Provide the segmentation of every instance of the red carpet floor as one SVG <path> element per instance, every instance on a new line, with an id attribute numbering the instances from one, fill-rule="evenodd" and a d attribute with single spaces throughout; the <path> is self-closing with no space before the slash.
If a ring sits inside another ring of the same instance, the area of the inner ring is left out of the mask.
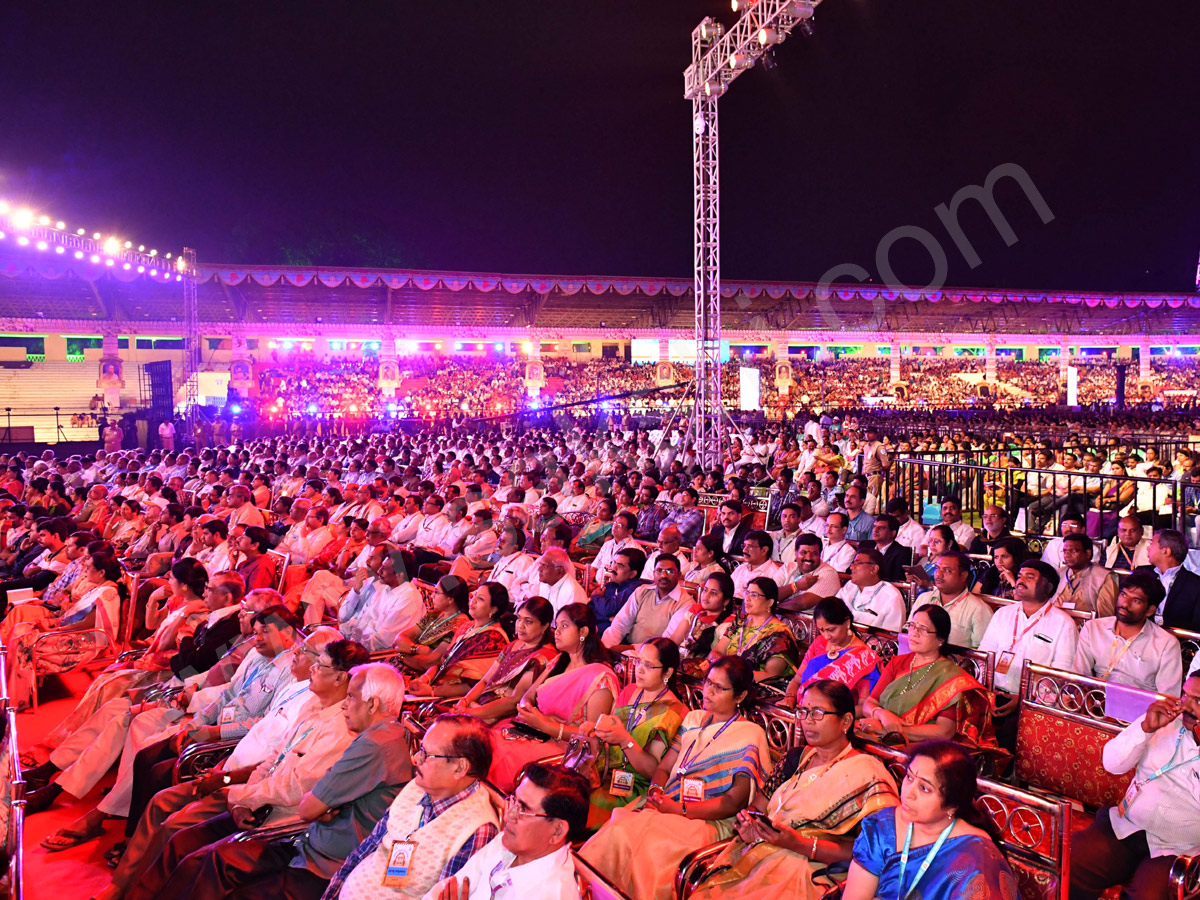
<path id="1" fill-rule="evenodd" d="M 76 818 L 95 806 L 114 777 L 111 773 L 90 796 L 78 801 L 64 794 L 51 810 L 27 818 L 24 836 L 25 890 L 28 900 L 87 900 L 108 884 L 110 871 L 103 860 L 103 853 L 124 836 L 124 820 L 110 820 L 105 822 L 105 834 L 99 839 L 64 852 L 50 853 L 40 847 L 41 841 L 55 830 L 69 824 Z M 90 680 L 84 673 L 72 673 L 62 678 L 48 678 L 40 693 L 41 703 L 37 713 L 27 712 L 17 716 L 17 733 L 22 750 L 36 743 L 72 710 L 77 696 L 81 696 Z"/>

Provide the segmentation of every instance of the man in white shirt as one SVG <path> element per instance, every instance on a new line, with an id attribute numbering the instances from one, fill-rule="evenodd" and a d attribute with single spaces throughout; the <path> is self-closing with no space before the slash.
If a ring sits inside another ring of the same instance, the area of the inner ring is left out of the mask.
<path id="1" fill-rule="evenodd" d="M 1183 677 L 1181 648 L 1177 638 L 1154 623 L 1152 617 L 1154 610 L 1162 604 L 1165 594 L 1157 578 L 1144 570 L 1126 575 L 1117 598 L 1115 616 L 1098 618 L 1085 623 L 1080 632 L 1074 666 L 1074 671 L 1087 676 L 1173 696 L 1179 693 Z"/>
<path id="2" fill-rule="evenodd" d="M 780 589 L 781 604 L 784 609 L 798 611 L 812 608 L 823 598 L 836 596 L 842 585 L 837 571 L 821 560 L 822 543 L 814 534 L 802 534 L 797 538 L 796 563 L 788 570 L 792 580 Z"/>
<path id="3" fill-rule="evenodd" d="M 1063 550 L 1063 541 L 1068 534 L 1086 534 L 1084 517 L 1076 513 L 1066 513 L 1061 517 L 1059 525 L 1060 534 L 1046 543 L 1041 559 L 1057 569 L 1061 569 L 1064 565 Z M 1098 548 L 1094 546 L 1092 553 L 1092 561 L 1099 564 L 1102 554 Z"/>
<path id="4" fill-rule="evenodd" d="M 654 567 L 657 560 L 663 553 L 678 557 L 682 544 L 682 535 L 677 527 L 668 525 L 660 529 L 656 548 L 648 557 L 641 574 L 642 579 L 652 580 Z"/>
<path id="5" fill-rule="evenodd" d="M 848 572 L 855 556 L 855 548 L 845 538 L 848 522 L 848 517 L 845 513 L 836 512 L 828 514 L 827 523 L 827 531 L 828 539 L 821 556 L 822 561 L 839 573 Z"/>
<path id="6" fill-rule="evenodd" d="M 874 548 L 857 551 L 850 568 L 851 580 L 840 589 L 837 595 L 850 609 L 855 624 L 874 627 L 897 633 L 906 620 L 906 610 L 903 598 L 895 587 L 881 579 L 880 572 L 883 562 L 881 555 Z"/>
<path id="7" fill-rule="evenodd" d="M 441 882 L 424 895 L 423 900 L 579 900 L 580 895 L 571 854 L 571 840 L 585 838 L 590 788 L 584 776 L 561 766 L 549 766 L 535 762 L 525 766 L 523 778 L 508 800 L 501 834 L 472 856 L 456 875 Z"/>
<path id="8" fill-rule="evenodd" d="M 565 497 L 559 504 L 558 509 L 560 514 L 572 512 L 582 512 L 587 511 L 590 501 L 586 494 L 584 482 L 580 479 L 572 479 L 570 483 L 570 495 Z"/>
<path id="9" fill-rule="evenodd" d="M 998 741 L 1011 752 L 1015 752 L 1016 728 L 1022 666 L 1025 661 L 1072 672 L 1078 640 L 1078 631 L 1073 619 L 1051 601 L 1058 587 L 1059 576 L 1057 571 L 1041 560 L 1029 560 L 1021 565 L 1013 595 L 1018 602 L 996 610 L 978 649 L 996 653 L 995 673 L 992 687 L 997 693 L 995 721 Z"/>
<path id="10" fill-rule="evenodd" d="M 796 558 L 796 542 L 801 533 L 799 525 L 800 521 L 800 508 L 798 503 L 787 503 L 780 509 L 780 516 L 781 530 L 769 532 L 773 543 L 772 560 L 787 567 L 795 566 Z"/>
<path id="11" fill-rule="evenodd" d="M 965 554 L 950 552 L 940 555 L 935 563 L 934 581 L 935 590 L 925 592 L 918 596 L 914 609 L 929 604 L 941 606 L 949 615 L 952 623 L 950 643 L 961 647 L 978 648 L 993 616 L 992 608 L 979 597 L 972 593 L 969 587 L 970 573 L 970 560 Z"/>
<path id="12" fill-rule="evenodd" d="M 399 520 L 395 522 L 390 537 L 390 541 L 398 545 L 410 544 L 416 537 L 418 528 L 423 519 L 423 516 L 416 495 L 410 494 L 405 497 Z"/>
<path id="13" fill-rule="evenodd" d="M 955 497 L 948 497 L 943 502 L 941 507 L 942 515 L 942 523 L 950 527 L 961 549 L 968 550 L 972 545 L 976 536 L 974 528 L 962 519 L 961 501 Z"/>
<path id="14" fill-rule="evenodd" d="M 772 578 L 781 589 L 787 582 L 787 571 L 785 567 L 771 559 L 773 543 L 767 532 L 755 530 L 747 534 L 742 549 L 743 562 L 736 567 L 732 573 L 735 589 L 735 598 L 744 599 L 746 587 L 753 578 L 760 577 Z"/>
<path id="15" fill-rule="evenodd" d="M 341 630 L 346 637 L 362 644 L 370 651 L 390 650 L 399 634 L 419 621 L 425 610 L 420 590 L 408 579 L 414 563 L 411 556 L 400 550 L 382 545 L 371 550 L 371 562 L 379 567 L 375 578 L 363 566 L 354 574 L 354 587 L 343 600 L 338 612 Z"/>
<path id="16" fill-rule="evenodd" d="M 489 557 L 492 561 L 492 568 L 483 581 L 495 581 L 504 585 L 509 592 L 510 598 L 515 606 L 537 592 L 538 577 L 537 568 L 537 557 L 521 552 L 526 540 L 524 533 L 520 529 L 513 527 L 505 527 L 501 535 L 496 551 Z"/>
<path id="17" fill-rule="evenodd" d="M 539 583 L 537 593 L 551 602 L 556 614 L 565 606 L 572 603 L 587 603 L 587 597 L 583 588 L 574 577 L 573 565 L 566 551 L 560 548 L 551 548 L 541 555 L 537 565 Z"/>
<path id="18" fill-rule="evenodd" d="M 908 502 L 903 498 L 892 498 L 885 507 L 885 513 L 894 516 L 901 525 L 895 541 L 913 550 L 915 555 L 917 549 L 925 542 L 925 529 L 911 516 L 911 512 Z"/>
<path id="19" fill-rule="evenodd" d="M 439 555 L 436 549 L 445 544 L 453 525 L 450 519 L 443 511 L 446 502 L 438 495 L 431 495 L 425 500 L 423 517 L 417 526 L 415 534 L 411 542 L 411 547 L 425 550 L 434 555 Z"/>
<path id="20" fill-rule="evenodd" d="M 1130 786 L 1119 806 L 1100 809 L 1092 823 L 1084 830 L 1074 834 L 1071 841 L 1070 896 L 1073 900 L 1093 900 L 1115 885 L 1124 885 L 1121 896 L 1134 900 L 1160 900 L 1169 896 L 1169 874 L 1177 856 L 1191 853 L 1200 842 L 1200 721 L 1200 674 L 1184 681 L 1182 697 L 1154 701 L 1143 715 L 1103 746 L 1104 769 L 1116 776 L 1134 771 Z"/>
<path id="21" fill-rule="evenodd" d="M 608 576 L 608 571 L 618 551 L 638 545 L 634 535 L 637 523 L 636 516 L 627 511 L 616 514 L 612 521 L 611 537 L 605 541 L 596 557 L 587 565 L 592 571 L 592 583 L 603 586 Z"/>

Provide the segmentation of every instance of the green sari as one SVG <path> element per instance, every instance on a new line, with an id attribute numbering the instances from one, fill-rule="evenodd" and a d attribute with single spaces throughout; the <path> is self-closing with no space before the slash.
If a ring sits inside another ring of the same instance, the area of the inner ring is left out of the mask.
<path id="1" fill-rule="evenodd" d="M 661 740 L 668 749 L 689 709 L 672 695 L 659 701 L 652 697 L 643 697 L 636 716 L 632 715 L 635 704 L 642 692 L 635 684 L 629 684 L 623 689 L 614 706 L 612 715 L 625 725 L 634 741 L 642 748 L 646 748 L 656 740 Z M 588 830 L 596 830 L 609 820 L 613 809 L 627 805 L 648 793 L 650 778 L 637 772 L 627 761 L 621 747 L 607 745 L 601 759 L 601 786 L 592 792 L 588 820 Z M 623 770 L 633 772 L 633 788 L 630 796 L 614 796 L 610 791 L 613 771 Z"/>
<path id="2" fill-rule="evenodd" d="M 580 532 L 574 541 L 580 549 L 598 550 L 611 535 L 612 521 L 602 522 L 592 519 Z"/>
<path id="3" fill-rule="evenodd" d="M 888 666 L 902 672 L 884 687 L 877 685 L 873 695 L 880 706 L 900 717 L 905 725 L 921 725 L 930 723 L 943 713 L 955 720 L 955 742 L 976 746 L 996 746 L 990 712 L 990 697 L 988 691 L 953 661 L 943 658 L 915 670 L 911 669 L 912 653 L 894 658 Z"/>

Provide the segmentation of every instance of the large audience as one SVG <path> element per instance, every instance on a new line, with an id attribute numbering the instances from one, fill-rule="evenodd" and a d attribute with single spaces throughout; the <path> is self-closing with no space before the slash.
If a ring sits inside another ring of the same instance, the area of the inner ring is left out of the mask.
<path id="1" fill-rule="evenodd" d="M 297 353 L 258 367 L 256 398 L 236 404 L 243 428 L 251 419 L 266 431 L 327 436 L 387 427 L 397 419 L 444 423 L 501 418 L 532 407 L 565 407 L 564 416 L 580 421 L 602 410 L 637 415 L 659 415 L 670 406 L 672 395 L 661 391 L 656 364 L 597 358 L 582 362 L 554 356 L 542 359 L 547 381 L 535 402 L 528 397 L 524 381 L 524 362 L 507 359 L 460 357 L 400 357 L 400 385 L 394 397 L 385 397 L 378 387 L 379 360 L 316 359 L 310 354 Z M 899 385 L 892 385 L 888 359 L 849 357 L 827 360 L 790 359 L 793 380 L 785 393 L 775 385 L 775 360 L 762 357 L 735 358 L 724 365 L 722 399 L 728 410 L 739 411 L 739 368 L 754 368 L 760 371 L 760 406 L 766 419 L 789 420 L 813 408 L 836 411 L 860 410 L 1028 412 L 1066 403 L 1057 362 L 1018 362 L 1007 356 L 998 359 L 996 383 L 981 391 L 982 357 L 904 357 Z M 1200 365 L 1195 359 L 1154 358 L 1148 381 L 1139 381 L 1135 364 L 1127 372 L 1125 397 L 1128 408 L 1188 410 L 1195 408 Z M 1079 371 L 1077 405 L 1087 409 L 1111 409 L 1116 399 L 1116 370 L 1111 361 L 1086 359 L 1076 364 Z M 695 375 L 691 366 L 672 363 L 670 384 L 687 384 Z"/>
<path id="2" fill-rule="evenodd" d="M 9 697 L 32 708 L 45 678 L 97 668 L 69 714 L 22 753 L 31 816 L 114 783 L 87 812 L 42 843 L 50 853 L 104 840 L 106 819 L 124 820 L 124 839 L 102 849 L 113 874 L 97 900 L 248 897 L 574 900 L 579 868 L 636 900 L 667 900 L 690 853 L 712 847 L 712 863 L 684 885 L 690 897 L 820 897 L 838 883 L 846 900 L 1017 896 L 1021 867 L 980 803 L 981 775 L 1014 783 L 1022 769 L 1023 673 L 1033 664 L 1122 690 L 1126 713 L 1102 753 L 1109 774 L 1133 776 L 1125 795 L 1071 837 L 1070 897 L 1091 899 L 1120 884 L 1131 897 L 1166 897 L 1170 864 L 1200 844 L 1200 679 L 1184 643 L 1200 626 L 1200 578 L 1196 561 L 1200 447 L 1187 442 L 1195 421 L 1099 412 L 1070 424 L 1058 412 L 795 417 L 731 432 L 726 458 L 707 470 L 675 429 L 614 416 L 603 430 L 570 421 L 517 431 L 474 412 L 517 400 L 522 374 L 514 364 L 404 362 L 402 402 L 454 420 L 434 428 L 343 437 L 277 435 L 193 448 L 0 457 L 0 640 L 8 649 Z M 350 402 L 378 412 L 371 368 L 297 366 L 262 372 L 263 393 L 287 407 Z M 546 361 L 562 402 L 653 387 L 654 367 Z M 796 366 L 797 382 L 858 406 L 876 377 L 874 362 L 849 364 L 835 385 L 825 364 Z M 935 480 L 914 458 L 964 453 L 982 475 Z M 958 363 L 940 359 L 914 367 L 909 383 L 932 396 Z M 796 723 L 788 747 L 768 740 L 764 709 Z"/>

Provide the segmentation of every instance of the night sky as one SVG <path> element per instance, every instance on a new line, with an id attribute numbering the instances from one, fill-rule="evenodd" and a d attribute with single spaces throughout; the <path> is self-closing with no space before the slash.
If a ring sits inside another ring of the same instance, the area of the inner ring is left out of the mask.
<path id="1" fill-rule="evenodd" d="M 728 3 L 688 0 L 492 2 L 114 2 L 102 5 L 7 1 L 0 8 L 0 195 L 69 222 L 171 250 L 193 245 L 204 262 L 389 266 L 521 273 L 684 276 L 691 271 L 691 106 L 681 97 L 691 29 L 708 13 L 731 25 Z M 795 33 L 776 53 L 776 69 L 749 71 L 721 101 L 723 273 L 728 279 L 815 280 L 834 264 L 857 263 L 875 273 L 875 249 L 886 232 L 909 224 L 929 229 L 950 255 L 949 284 L 1087 290 L 1192 291 L 1200 239 L 1200 2 L 825 0 L 810 38 Z M 939 224 L 933 208 L 1005 162 L 1024 167 L 1056 217 L 1045 226 L 1011 183 L 998 193 L 1020 240 L 1008 248 L 978 209 L 963 218 L 983 264 L 969 269 Z M 909 240 L 892 251 L 897 276 L 922 285 L 933 271 L 928 255 Z"/>

